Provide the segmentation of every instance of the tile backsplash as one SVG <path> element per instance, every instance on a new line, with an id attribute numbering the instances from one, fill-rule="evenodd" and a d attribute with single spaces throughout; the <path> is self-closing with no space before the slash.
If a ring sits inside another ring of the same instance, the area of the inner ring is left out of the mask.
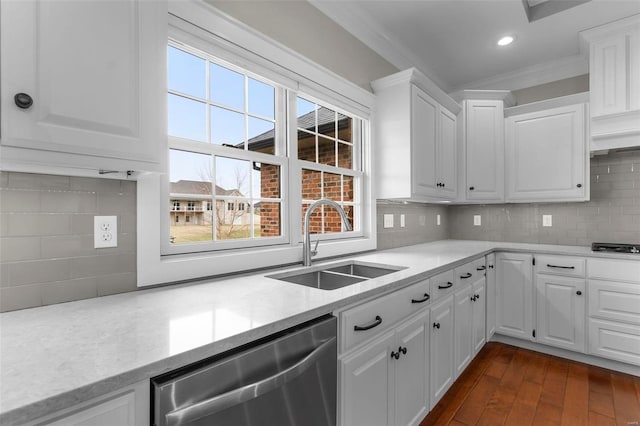
<path id="1" fill-rule="evenodd" d="M 463 239 L 520 242 L 587 246 L 594 242 L 617 242 L 640 243 L 640 151 L 630 151 L 592 157 L 590 169 L 591 201 L 579 203 L 548 203 L 450 206 L 448 211 L 449 233 L 450 238 Z M 552 227 L 542 227 L 542 215 L 552 215 Z M 473 226 L 473 215 L 481 215 L 481 226 Z"/>
<path id="2" fill-rule="evenodd" d="M 442 205 L 410 203 L 406 204 L 394 202 L 392 203 L 378 200 L 377 205 L 377 246 L 379 250 L 405 246 L 448 238 L 447 207 Z M 394 218 L 394 228 L 383 228 L 383 214 L 392 214 Z M 401 227 L 401 215 L 405 215 L 405 227 Z M 441 223 L 437 226 L 437 215 L 440 215 Z"/>
<path id="3" fill-rule="evenodd" d="M 136 290 L 136 183 L 131 181 L 7 172 L 0 172 L 0 312 L 8 311 Z M 93 219 L 94 215 L 116 215 L 118 222 L 118 248 L 93 249 Z"/>

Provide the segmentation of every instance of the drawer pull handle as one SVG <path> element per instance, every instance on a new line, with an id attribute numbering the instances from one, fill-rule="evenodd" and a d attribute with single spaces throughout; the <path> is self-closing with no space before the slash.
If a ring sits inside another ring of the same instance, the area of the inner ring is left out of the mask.
<path id="1" fill-rule="evenodd" d="M 376 316 L 374 321 L 373 321 L 369 324 L 361 326 L 357 325 L 354 326 L 354 331 L 364 331 L 369 330 L 376 327 L 382 323 L 382 319 L 380 316 Z"/>
<path id="2" fill-rule="evenodd" d="M 472 274 L 470 273 L 466 273 L 468 274 L 462 275 L 459 277 L 462 279 L 466 279 L 472 277 Z"/>
<path id="3" fill-rule="evenodd" d="M 583 294 L 582 293 L 579 289 L 577 292 L 576 290 L 576 294 L 579 296 Z"/>
<path id="4" fill-rule="evenodd" d="M 442 285 L 438 285 L 438 289 L 447 289 L 452 287 L 453 285 L 453 283 L 451 282 L 447 282 L 446 284 Z"/>
<path id="5" fill-rule="evenodd" d="M 570 269 L 575 269 L 575 266 L 565 266 L 557 265 L 547 264 L 547 267 L 553 268 Z"/>
<path id="6" fill-rule="evenodd" d="M 433 328 L 441 329 L 440 328 L 440 323 L 434 322 L 433 324 Z"/>
<path id="7" fill-rule="evenodd" d="M 422 303 L 427 301 L 431 298 L 430 297 L 428 293 L 425 293 L 423 299 L 411 299 L 411 303 Z"/>
<path id="8" fill-rule="evenodd" d="M 483 265 L 479 267 L 475 270 L 479 271 L 482 271 L 486 269 L 486 266 Z"/>

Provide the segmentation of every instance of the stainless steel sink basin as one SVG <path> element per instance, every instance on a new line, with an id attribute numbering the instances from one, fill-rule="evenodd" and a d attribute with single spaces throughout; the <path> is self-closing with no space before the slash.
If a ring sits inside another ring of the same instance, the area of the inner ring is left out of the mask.
<path id="1" fill-rule="evenodd" d="M 406 268 L 403 267 L 384 265 L 353 261 L 346 261 L 328 265 L 319 265 L 315 267 L 278 274 L 270 275 L 266 277 L 324 290 L 333 290 L 347 286 L 370 279 L 375 278 L 392 273 Z"/>

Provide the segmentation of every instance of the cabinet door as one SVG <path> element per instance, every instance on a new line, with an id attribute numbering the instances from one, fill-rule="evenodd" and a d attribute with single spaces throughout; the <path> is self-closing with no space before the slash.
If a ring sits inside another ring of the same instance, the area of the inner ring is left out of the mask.
<path id="1" fill-rule="evenodd" d="M 627 109 L 627 34 L 622 33 L 596 42 L 592 42 L 590 46 L 590 103 L 591 113 L 593 117 L 626 111 Z"/>
<path id="2" fill-rule="evenodd" d="M 395 366 L 395 401 L 394 408 L 395 414 L 393 424 L 398 426 L 409 425 L 417 425 L 425 417 L 429 407 L 428 358 L 427 360 L 429 329 L 429 312 L 427 311 L 397 329 L 397 335 L 398 348 L 394 349 L 400 353 L 399 359 L 390 359 Z"/>
<path id="3" fill-rule="evenodd" d="M 117 167 L 119 159 L 128 166 L 134 161 L 146 170 L 157 169 L 162 154 L 166 152 L 165 98 L 166 74 L 167 7 L 164 1 L 42 1 L 26 0 L 2 2 L 2 146 L 7 147 L 28 148 L 30 162 L 45 163 L 50 152 L 82 155 L 75 157 L 63 157 L 71 166 L 86 167 L 97 158 L 106 159 L 96 164 L 106 167 Z M 34 100 L 31 107 L 21 110 L 13 100 L 16 93 L 26 93 Z"/>
<path id="4" fill-rule="evenodd" d="M 587 184 L 588 139 L 585 130 L 585 104 L 578 104 L 514 116 L 507 118 L 506 171 L 505 177 L 507 201 L 540 201 L 583 200 L 588 199 Z"/>
<path id="5" fill-rule="evenodd" d="M 438 116 L 438 103 L 418 88 L 412 87 L 411 115 L 412 185 L 412 191 L 415 195 L 424 196 L 436 196 L 439 188 L 437 185 L 438 181 L 436 173 L 436 158 L 437 153 L 436 146 L 438 138 L 437 126 Z"/>
<path id="6" fill-rule="evenodd" d="M 133 426 L 136 424 L 135 417 L 135 400 L 134 393 L 130 392 L 121 396 L 99 404 L 64 418 L 47 424 L 51 426 L 107 426 L 112 425 Z"/>
<path id="7" fill-rule="evenodd" d="M 439 191 L 441 197 L 450 199 L 454 199 L 457 193 L 457 178 L 456 155 L 456 116 L 441 107 L 439 109 L 439 137 L 437 147 L 437 160 L 436 164 L 437 174 L 437 179 L 440 184 Z"/>
<path id="8" fill-rule="evenodd" d="M 486 340 L 489 341 L 495 332 L 496 328 L 496 283 L 495 254 L 486 256 L 486 263 L 487 267 L 486 274 Z"/>
<path id="9" fill-rule="evenodd" d="M 533 304 L 532 255 L 528 254 L 498 253 L 496 257 L 496 310 L 497 316 L 496 323 L 496 332 L 502 334 L 529 340 L 532 340 L 533 324 L 532 308 Z"/>
<path id="10" fill-rule="evenodd" d="M 486 281 L 485 277 L 482 277 L 473 284 L 473 296 L 472 335 L 472 341 L 473 355 L 475 356 L 484 345 L 486 341 L 486 304 L 487 300 L 485 288 L 486 288 L 485 281 Z"/>
<path id="11" fill-rule="evenodd" d="M 471 285 L 466 285 L 463 289 L 455 294 L 454 299 L 454 355 L 455 377 L 457 377 L 466 367 L 470 362 L 472 357 L 472 341 L 473 315 L 472 308 L 473 289 Z"/>
<path id="12" fill-rule="evenodd" d="M 635 325 L 626 324 L 598 319 L 593 318 L 589 318 L 589 353 L 591 354 L 640 366 L 640 328 Z"/>
<path id="13" fill-rule="evenodd" d="M 468 100 L 465 105 L 466 123 L 465 153 L 466 173 L 466 200 L 478 200 L 499 201 L 504 199 L 504 114 L 503 101 L 477 100 Z"/>
<path id="14" fill-rule="evenodd" d="M 433 306 L 431 311 L 430 350 L 430 372 L 431 408 L 433 408 L 450 387 L 453 381 L 453 361 L 454 343 L 453 314 L 453 296 L 448 296 L 440 302 Z"/>
<path id="15" fill-rule="evenodd" d="M 391 350 L 396 350 L 392 346 L 395 340 L 393 332 L 390 332 L 359 350 L 341 362 L 343 389 L 341 400 L 342 425 L 386 425 L 392 422 L 392 408 L 393 400 L 391 390 L 394 382 L 393 371 L 393 366 L 390 361 Z"/>
<path id="16" fill-rule="evenodd" d="M 585 286 L 585 280 L 547 275 L 543 274 L 536 274 L 537 306 L 536 340 L 541 343 L 581 352 L 585 351 Z"/>

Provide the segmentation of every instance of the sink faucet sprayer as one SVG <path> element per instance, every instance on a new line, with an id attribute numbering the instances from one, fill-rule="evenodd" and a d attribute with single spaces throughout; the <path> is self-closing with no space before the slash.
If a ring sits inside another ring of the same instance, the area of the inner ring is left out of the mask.
<path id="1" fill-rule="evenodd" d="M 334 207 L 340 215 L 344 229 L 347 231 L 352 231 L 352 226 L 343 209 L 339 204 L 334 201 L 327 199 L 319 199 L 310 205 L 305 214 L 304 229 L 303 254 L 303 266 L 311 266 L 311 258 L 317 254 L 317 247 L 319 240 L 316 240 L 316 244 L 314 249 L 312 252 L 310 245 L 310 240 L 309 227 L 310 217 L 315 208 L 323 204 Z"/>

